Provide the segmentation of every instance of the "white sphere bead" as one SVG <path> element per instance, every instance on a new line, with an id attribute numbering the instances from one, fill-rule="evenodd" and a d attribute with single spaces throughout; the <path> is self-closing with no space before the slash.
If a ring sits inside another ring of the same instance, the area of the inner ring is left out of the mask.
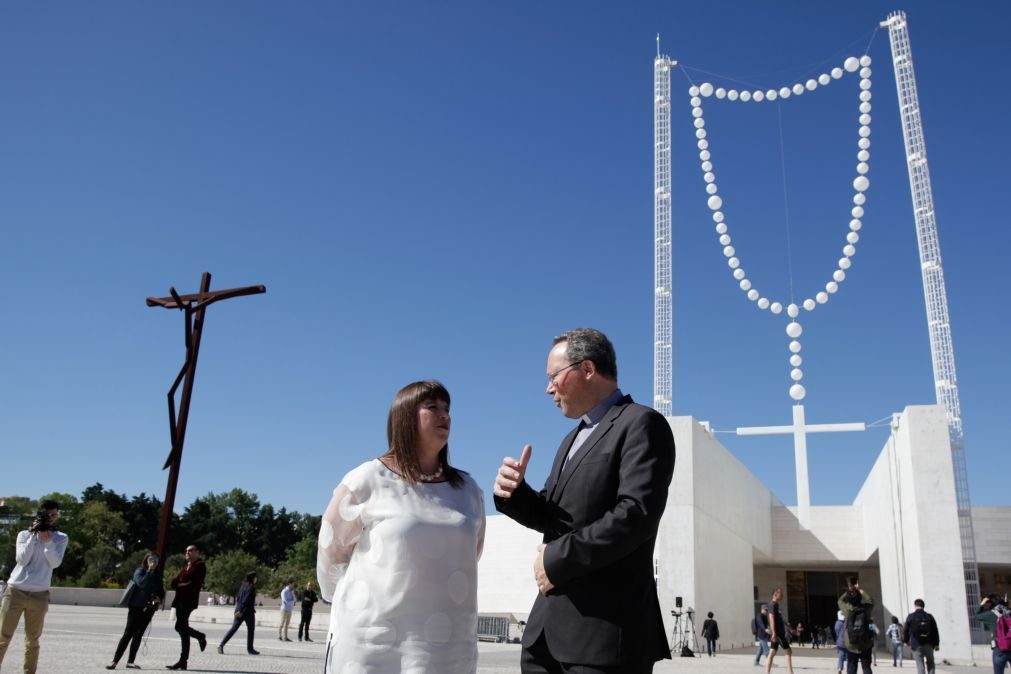
<path id="1" fill-rule="evenodd" d="M 701 107 L 694 107 L 692 110 L 692 115 L 697 118 L 703 116 L 703 111 Z"/>
<path id="2" fill-rule="evenodd" d="M 860 150 L 857 156 L 859 161 L 864 162 L 868 161 L 870 155 L 867 150 Z"/>
<path id="3" fill-rule="evenodd" d="M 690 103 L 692 107 L 700 107 L 702 102 L 700 98 L 696 96 L 691 98 Z"/>
<path id="4" fill-rule="evenodd" d="M 704 119 L 700 118 L 695 118 L 694 123 L 695 128 L 700 129 L 704 127 L 705 123 Z"/>
<path id="5" fill-rule="evenodd" d="M 717 186 L 715 183 L 711 183 L 706 186 L 706 190 L 707 194 L 712 195 L 716 194 L 718 190 L 717 191 Z"/>
<path id="6" fill-rule="evenodd" d="M 861 220 L 855 218 L 850 221 L 849 227 L 852 231 L 856 232 L 860 230 L 862 226 Z"/>
<path id="7" fill-rule="evenodd" d="M 706 172 L 704 175 L 704 181 L 708 183 L 712 183 L 715 179 L 715 175 L 711 172 Z"/>
<path id="8" fill-rule="evenodd" d="M 752 289 L 748 291 L 747 296 L 750 301 L 755 301 L 759 298 L 760 294 L 756 289 L 752 288 Z"/>
<path id="9" fill-rule="evenodd" d="M 803 379 L 803 371 L 799 368 L 795 368 L 791 370 L 790 376 L 793 381 L 799 381 Z"/>
<path id="10" fill-rule="evenodd" d="M 809 312 L 814 310 L 816 306 L 815 300 L 809 298 L 804 300 L 803 305 L 804 309 Z"/>
<path id="11" fill-rule="evenodd" d="M 764 92 L 758 90 L 752 93 L 752 97 L 754 101 L 759 102 L 763 101 L 765 96 Z"/>
<path id="12" fill-rule="evenodd" d="M 712 84 L 707 82 L 699 86 L 699 91 L 703 97 L 708 97 L 712 95 L 714 88 Z"/>
<path id="13" fill-rule="evenodd" d="M 770 301 L 766 298 L 763 297 L 758 300 L 757 304 L 760 309 L 765 310 L 770 306 Z"/>
<path id="14" fill-rule="evenodd" d="M 710 159 L 711 155 L 711 154 L 708 150 L 704 150 L 699 153 L 699 156 L 700 160 L 705 161 Z"/>
<path id="15" fill-rule="evenodd" d="M 866 200 L 866 195 L 861 193 L 857 193 L 859 194 L 854 195 L 853 202 L 858 205 L 863 205 Z"/>
<path id="16" fill-rule="evenodd" d="M 854 189 L 859 192 L 862 192 L 868 189 L 869 185 L 869 179 L 865 176 L 859 176 L 854 180 L 853 185 Z"/>
<path id="17" fill-rule="evenodd" d="M 715 211 L 712 216 L 714 221 L 718 223 L 723 223 L 725 218 L 723 211 Z"/>
<path id="18" fill-rule="evenodd" d="M 856 244 L 859 240 L 859 235 L 856 231 L 852 231 L 848 233 L 846 239 L 851 244 Z"/>
<path id="19" fill-rule="evenodd" d="M 871 79 L 872 71 L 869 67 L 865 67 L 860 70 L 860 77 L 866 79 Z"/>
<path id="20" fill-rule="evenodd" d="M 802 364 L 803 360 L 800 355 L 795 354 L 790 357 L 789 361 L 792 367 L 798 367 Z"/>
<path id="21" fill-rule="evenodd" d="M 871 131 L 870 127 L 866 125 L 862 125 L 859 129 L 858 133 L 861 138 L 866 138 L 871 135 Z M 696 120 L 697 122 L 702 120 Z"/>
<path id="22" fill-rule="evenodd" d="M 824 304 L 828 301 L 828 294 L 823 291 L 818 293 L 817 292 L 815 299 L 817 303 Z"/>
<path id="23" fill-rule="evenodd" d="M 797 321 L 793 321 L 788 324 L 786 331 L 787 335 L 793 339 L 796 339 L 802 335 L 803 329 L 801 325 Z"/>
<path id="24" fill-rule="evenodd" d="M 862 90 L 859 95 L 859 99 L 864 102 L 869 102 L 872 98 L 872 93 L 868 90 Z"/>
<path id="25" fill-rule="evenodd" d="M 795 354 L 799 353 L 802 349 L 801 342 L 794 340 L 789 343 L 789 350 Z"/>
<path id="26" fill-rule="evenodd" d="M 838 264 L 840 270 L 845 270 L 851 268 L 851 261 L 848 257 L 844 257 L 839 259 Z"/>
<path id="27" fill-rule="evenodd" d="M 733 101 L 737 100 L 739 95 L 737 91 L 737 90 L 732 89 L 727 92 L 727 96 L 729 100 Z"/>
<path id="28" fill-rule="evenodd" d="M 859 111 L 864 114 L 870 113 L 872 109 L 872 105 L 868 102 L 862 102 L 859 107 Z"/>
<path id="29" fill-rule="evenodd" d="M 868 114 L 861 114 L 858 121 L 862 125 L 867 125 L 871 124 L 872 117 Z"/>
<path id="30" fill-rule="evenodd" d="M 872 83 L 870 79 L 862 79 L 860 83 L 860 89 L 864 91 L 868 90 L 872 87 Z"/>
<path id="31" fill-rule="evenodd" d="M 765 96 L 767 100 L 772 101 L 776 100 L 778 96 L 778 92 L 774 89 L 770 89 L 765 92 Z"/>
<path id="32" fill-rule="evenodd" d="M 745 102 L 748 102 L 751 98 L 751 92 L 747 91 L 742 91 L 740 95 L 740 99 Z"/>
<path id="33" fill-rule="evenodd" d="M 734 248 L 731 246 L 726 246 L 723 248 L 723 252 L 726 257 L 730 258 L 734 256 L 735 252 Z"/>
<path id="34" fill-rule="evenodd" d="M 858 141 L 858 147 L 865 150 L 870 147 L 871 143 L 869 138 L 860 138 Z"/>
<path id="35" fill-rule="evenodd" d="M 770 306 L 770 311 L 774 314 L 780 314 L 783 308 L 781 303 L 777 302 L 773 302 Z"/>
<path id="36" fill-rule="evenodd" d="M 779 97 L 785 99 L 789 98 L 791 94 L 790 88 L 785 86 L 779 89 Z"/>
<path id="37" fill-rule="evenodd" d="M 717 232 L 722 234 L 727 232 L 728 228 L 726 224 L 721 222 L 717 224 L 716 229 Z"/>
<path id="38" fill-rule="evenodd" d="M 803 400 L 806 395 L 806 390 L 801 384 L 795 384 L 789 389 L 789 393 L 792 399 L 799 401 Z"/>
<path id="39" fill-rule="evenodd" d="M 735 268 L 739 267 L 740 263 L 739 259 L 735 257 L 732 257 L 728 259 L 728 265 L 733 269 L 737 269 Z"/>
<path id="40" fill-rule="evenodd" d="M 697 129 L 695 133 L 697 139 L 701 139 L 706 138 L 707 134 L 706 130 L 704 128 L 700 129 Z"/>
<path id="41" fill-rule="evenodd" d="M 856 251 L 854 245 L 848 244 L 843 248 L 843 252 L 846 257 L 850 257 L 854 256 Z"/>
<path id="42" fill-rule="evenodd" d="M 746 291 L 750 290 L 752 285 L 750 280 L 744 277 L 739 283 L 741 290 Z"/>
<path id="43" fill-rule="evenodd" d="M 806 90 L 812 91 L 816 89 L 818 85 L 815 79 L 809 79 L 805 84 Z"/>
<path id="44" fill-rule="evenodd" d="M 721 100 L 725 98 L 726 94 L 727 93 L 725 89 L 721 87 L 716 89 L 715 94 L 716 98 L 721 99 Z"/>
<path id="45" fill-rule="evenodd" d="M 855 72 L 859 67 L 859 60 L 855 57 L 848 57 L 844 63 L 844 67 L 847 72 Z"/>
<path id="46" fill-rule="evenodd" d="M 865 162 L 859 162 L 856 168 L 857 173 L 863 175 L 869 172 L 869 165 Z"/>
<path id="47" fill-rule="evenodd" d="M 818 78 L 819 84 L 824 85 L 828 85 L 831 80 L 830 75 L 823 73 Z"/>
<path id="48" fill-rule="evenodd" d="M 722 206 L 722 201 L 721 197 L 713 195 L 709 198 L 707 202 L 709 208 L 714 211 L 719 210 Z"/>
<path id="49" fill-rule="evenodd" d="M 864 210 L 862 206 L 854 206 L 851 210 L 851 215 L 855 218 L 860 218 L 864 216 Z"/>
<path id="50" fill-rule="evenodd" d="M 838 291 L 838 285 L 835 281 L 831 281 L 826 284 L 825 288 L 828 293 L 833 294 Z"/>
<path id="51" fill-rule="evenodd" d="M 794 95 L 799 95 L 803 94 L 805 90 L 803 85 L 798 83 L 793 86 L 792 89 Z"/>
<path id="52" fill-rule="evenodd" d="M 724 234 L 719 237 L 720 244 L 726 246 L 724 245 L 729 245 L 731 242 L 731 238 L 728 234 Z"/>
<path id="53" fill-rule="evenodd" d="M 699 87 L 695 86 L 691 86 L 689 89 L 689 95 L 692 97 L 696 97 L 698 96 L 700 91 Z"/>
<path id="54" fill-rule="evenodd" d="M 841 269 L 837 269 L 833 274 L 833 278 L 835 282 L 840 283 L 844 281 L 846 277 L 845 272 Z"/>
<path id="55" fill-rule="evenodd" d="M 865 67 L 870 66 L 872 62 L 872 58 L 868 55 L 863 55 L 860 60 L 860 65 Z"/>
<path id="56" fill-rule="evenodd" d="M 844 72 L 841 68 L 836 67 L 832 69 L 831 73 L 832 79 L 839 79 L 843 76 Z"/>
<path id="57" fill-rule="evenodd" d="M 735 279 L 740 280 L 744 279 L 746 274 L 744 268 L 738 268 L 733 271 L 733 275 Z"/>
<path id="58" fill-rule="evenodd" d="M 712 170 L 712 164 L 711 162 L 707 160 L 708 161 L 703 161 L 701 165 L 701 169 L 705 172 L 708 172 Z"/>
<path id="59" fill-rule="evenodd" d="M 796 318 L 799 314 L 799 309 L 798 305 L 791 303 L 787 308 L 787 312 L 788 316 L 792 318 Z"/>
<path id="60" fill-rule="evenodd" d="M 708 148 L 709 144 L 707 140 L 706 139 L 702 139 L 697 142 L 697 146 L 700 150 L 704 150 Z"/>

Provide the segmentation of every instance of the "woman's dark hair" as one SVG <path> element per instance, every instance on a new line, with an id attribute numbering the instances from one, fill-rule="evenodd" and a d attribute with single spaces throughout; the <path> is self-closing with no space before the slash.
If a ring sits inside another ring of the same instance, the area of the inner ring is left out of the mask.
<path id="1" fill-rule="evenodd" d="M 899 622 L 898 617 L 894 616 L 892 616 L 891 619 L 892 624 L 898 624 Z"/>
<path id="2" fill-rule="evenodd" d="M 254 571 L 252 571 L 247 573 L 245 577 L 246 581 L 252 583 L 257 577 L 257 573 Z"/>
<path id="3" fill-rule="evenodd" d="M 155 557 L 155 558 L 160 560 L 160 558 L 155 551 L 147 551 L 144 556 L 141 564 L 141 568 L 146 570 L 151 557 Z"/>
<path id="4" fill-rule="evenodd" d="M 440 401 L 450 405 L 450 396 L 446 388 L 436 380 L 426 380 L 412 383 L 404 387 L 397 393 L 389 411 L 387 427 L 389 449 L 385 455 L 394 458 L 403 480 L 411 485 L 421 482 L 422 471 L 417 457 L 417 436 L 418 410 L 423 403 L 430 401 Z M 460 473 L 448 463 L 448 443 L 440 451 L 438 457 L 444 478 L 452 486 L 458 488 L 463 486 L 464 480 Z"/>

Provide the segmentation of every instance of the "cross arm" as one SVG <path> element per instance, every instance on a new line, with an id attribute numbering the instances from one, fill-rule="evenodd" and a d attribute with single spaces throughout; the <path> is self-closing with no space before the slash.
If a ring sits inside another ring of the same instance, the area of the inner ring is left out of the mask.
<path id="1" fill-rule="evenodd" d="M 148 297 L 146 301 L 147 306 L 179 309 L 195 303 L 197 308 L 205 307 L 216 301 L 247 295 L 266 293 L 265 285 L 257 285 L 238 288 L 218 290 L 179 296 L 173 296 L 160 298 Z"/>

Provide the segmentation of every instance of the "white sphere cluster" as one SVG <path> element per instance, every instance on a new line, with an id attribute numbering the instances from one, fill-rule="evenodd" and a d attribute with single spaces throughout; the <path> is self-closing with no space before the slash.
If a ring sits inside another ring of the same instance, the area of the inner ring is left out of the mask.
<path id="1" fill-rule="evenodd" d="M 859 73 L 860 81 L 856 177 L 852 184 L 854 195 L 846 241 L 836 269 L 823 290 L 797 304 L 791 303 L 785 308 L 790 321 L 785 329 L 790 341 L 791 386 L 789 392 L 792 399 L 802 401 L 807 391 L 799 382 L 803 379 L 799 338 L 804 331 L 797 319 L 802 309 L 809 312 L 826 303 L 838 290 L 852 264 L 860 238 L 866 193 L 870 186 L 869 173 L 871 122 L 871 57 L 865 56 L 846 58 L 843 65 L 804 82 L 778 88 L 743 90 L 718 88 L 709 82 L 691 86 L 689 92 L 705 190 L 708 196 L 707 205 L 712 212 L 719 243 L 733 277 L 742 291 L 761 310 L 777 315 L 784 311 L 784 305 L 762 295 L 747 275 L 732 241 L 723 210 L 724 202 L 720 196 L 706 132 L 702 99 L 714 96 L 720 100 L 754 102 L 785 100 L 827 85 L 849 73 Z"/>

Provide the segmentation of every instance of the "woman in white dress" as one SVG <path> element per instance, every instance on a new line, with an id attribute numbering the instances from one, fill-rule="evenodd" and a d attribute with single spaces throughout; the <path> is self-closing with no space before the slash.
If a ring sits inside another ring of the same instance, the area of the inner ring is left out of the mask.
<path id="1" fill-rule="evenodd" d="M 323 598 L 332 603 L 326 670 L 330 674 L 387 673 L 440 674 L 476 672 L 477 660 L 477 563 L 482 550 L 485 525 L 483 494 L 470 475 L 451 467 L 447 456 L 450 430 L 450 395 L 438 381 L 412 383 L 398 392 L 389 412 L 387 428 L 389 448 L 385 454 L 350 471 L 337 486 L 323 516 L 319 539 L 317 572 Z"/>

